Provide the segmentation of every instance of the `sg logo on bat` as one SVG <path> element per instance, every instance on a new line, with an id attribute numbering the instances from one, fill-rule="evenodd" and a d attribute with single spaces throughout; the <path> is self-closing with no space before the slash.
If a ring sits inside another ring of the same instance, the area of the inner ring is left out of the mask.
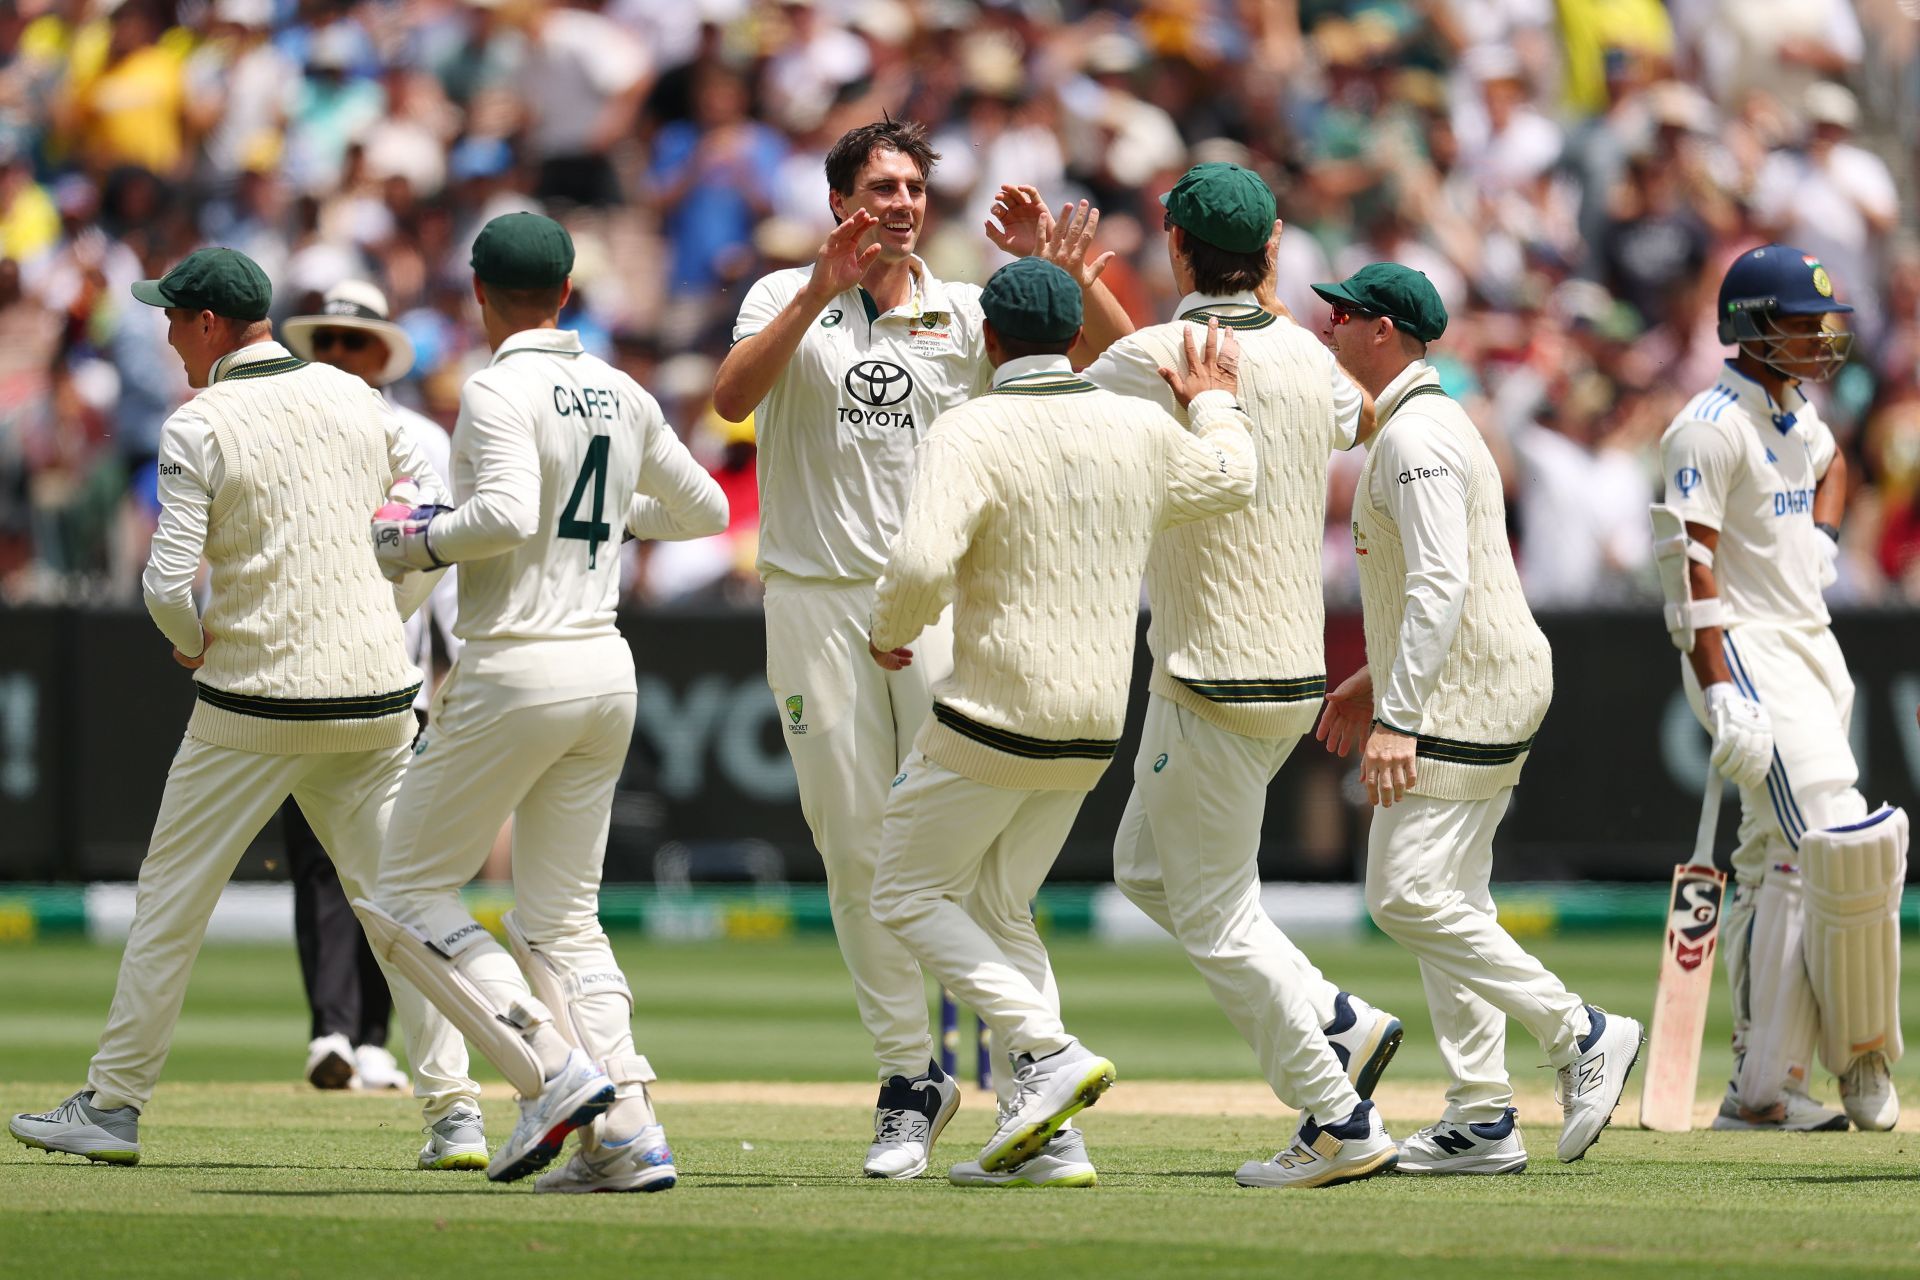
<path id="1" fill-rule="evenodd" d="M 1693 970 L 1710 961 L 1717 942 L 1716 927 L 1724 889 L 1724 878 L 1717 871 L 1696 875 L 1689 875 L 1676 881 L 1670 907 L 1668 943 L 1676 961 L 1682 969 Z"/>

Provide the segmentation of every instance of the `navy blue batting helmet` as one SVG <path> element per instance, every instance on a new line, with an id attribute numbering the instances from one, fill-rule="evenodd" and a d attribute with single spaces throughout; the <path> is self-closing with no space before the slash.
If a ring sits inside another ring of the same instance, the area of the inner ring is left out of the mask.
<path id="1" fill-rule="evenodd" d="M 1756 341 L 1772 336 L 1759 322 L 1762 316 L 1852 312 L 1852 307 L 1837 300 L 1830 276 L 1816 257 L 1786 245 L 1770 244 L 1741 255 L 1729 268 L 1720 287 L 1718 311 L 1718 338 L 1725 343 Z"/>

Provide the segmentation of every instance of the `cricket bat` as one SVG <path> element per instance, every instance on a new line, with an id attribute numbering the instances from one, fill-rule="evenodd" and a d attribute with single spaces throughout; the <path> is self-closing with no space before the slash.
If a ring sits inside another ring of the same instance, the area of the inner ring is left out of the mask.
<path id="1" fill-rule="evenodd" d="M 1692 859 L 1675 867 L 1641 1101 L 1640 1124 L 1645 1129 L 1666 1132 L 1684 1132 L 1690 1129 L 1712 979 L 1726 876 L 1714 866 L 1713 851 L 1722 797 L 1722 778 L 1710 764 Z"/>

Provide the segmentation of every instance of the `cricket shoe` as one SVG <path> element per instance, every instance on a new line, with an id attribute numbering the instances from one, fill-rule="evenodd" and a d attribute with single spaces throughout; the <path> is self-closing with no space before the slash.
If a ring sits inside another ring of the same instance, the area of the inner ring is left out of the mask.
<path id="1" fill-rule="evenodd" d="M 1863 1131 L 1887 1131 L 1893 1129 L 1900 1115 L 1899 1102 L 1884 1053 L 1876 1051 L 1860 1055 L 1839 1079 L 1839 1092 L 1843 1108 L 1855 1127 Z"/>
<path id="2" fill-rule="evenodd" d="M 80 1155 L 90 1161 L 132 1166 L 140 1161 L 140 1145 L 137 1136 L 138 1108 L 129 1105 L 109 1110 L 94 1108 L 92 1089 L 83 1089 L 49 1112 L 16 1114 L 8 1125 L 11 1135 L 26 1146 L 52 1152 Z"/>
<path id="3" fill-rule="evenodd" d="M 457 1102 L 446 1115 L 426 1128 L 428 1140 L 418 1156 L 418 1165 L 423 1171 L 484 1170 L 488 1164 L 488 1151 L 481 1112 L 472 1103 Z"/>
<path id="4" fill-rule="evenodd" d="M 959 1186 L 978 1186 L 1028 1188 L 1051 1187 L 1083 1188 L 1097 1186 L 1097 1172 L 1087 1156 L 1084 1138 L 1078 1129 L 1062 1128 L 1056 1132 L 1039 1153 L 1016 1167 L 990 1174 L 975 1160 L 966 1161 L 951 1167 L 948 1176 L 950 1183 Z"/>
<path id="5" fill-rule="evenodd" d="M 667 1191 L 677 1184 L 677 1169 L 662 1126 L 657 1123 L 645 1125 L 623 1141 L 589 1137 L 584 1131 L 582 1140 L 567 1163 L 542 1175 L 535 1183 L 536 1193 L 610 1193 Z"/>
<path id="6" fill-rule="evenodd" d="M 304 1076 L 315 1088 L 325 1090 L 342 1090 L 352 1086 L 356 1070 L 355 1052 L 351 1043 L 345 1035 L 336 1033 L 311 1040 Z"/>
<path id="7" fill-rule="evenodd" d="M 880 1089 L 874 1118 L 874 1139 L 862 1169 L 866 1177 L 894 1180 L 914 1179 L 926 1171 L 934 1144 L 961 1104 L 959 1083 L 932 1061 L 926 1073 L 916 1077 L 892 1076 Z"/>
<path id="8" fill-rule="evenodd" d="M 1577 1044 L 1579 1058 L 1558 1072 L 1558 1092 L 1565 1116 L 1557 1151 L 1560 1160 L 1569 1163 L 1581 1160 L 1609 1123 L 1640 1053 L 1644 1038 L 1641 1023 L 1623 1015 L 1609 1015 L 1596 1006 L 1587 1005 L 1591 1029 Z"/>
<path id="9" fill-rule="evenodd" d="M 1329 1045 L 1359 1097 L 1364 1100 L 1370 1097 L 1379 1080 L 1402 1043 L 1403 1029 L 1399 1019 L 1350 993 L 1342 992 L 1336 996 L 1334 1019 L 1323 1030 Z"/>
<path id="10" fill-rule="evenodd" d="M 1711 1126 L 1713 1130 L 1732 1131 L 1833 1132 L 1845 1131 L 1849 1128 L 1848 1115 L 1827 1107 L 1813 1099 L 1802 1089 L 1789 1088 L 1782 1093 L 1780 1100 L 1764 1110 L 1755 1110 L 1742 1104 L 1730 1084 Z"/>
<path id="11" fill-rule="evenodd" d="M 510 1137 L 487 1167 L 488 1179 L 499 1182 L 511 1182 L 545 1167 L 559 1151 L 568 1135 L 606 1110 L 614 1101 L 615 1087 L 607 1074 L 578 1048 L 571 1050 L 564 1065 L 546 1084 L 538 1098 L 520 1100 L 521 1117 Z"/>
<path id="12" fill-rule="evenodd" d="M 1023 1054 L 1014 1058 L 1014 1096 L 996 1131 L 976 1160 L 983 1170 L 993 1174 L 1013 1169 L 1039 1153 L 1065 1121 L 1096 1102 L 1116 1080 L 1115 1065 L 1073 1041 L 1066 1047 L 1039 1059 Z"/>
<path id="13" fill-rule="evenodd" d="M 411 1085 L 407 1074 L 400 1070 L 394 1056 L 382 1046 L 367 1044 L 359 1046 L 354 1050 L 355 1070 L 355 1087 L 364 1090 L 407 1090 Z"/>
<path id="14" fill-rule="evenodd" d="M 1248 1187 L 1297 1188 L 1327 1187 L 1368 1178 L 1393 1169 L 1398 1159 L 1398 1146 L 1386 1131 L 1373 1102 L 1363 1100 L 1346 1119 L 1325 1127 L 1304 1117 L 1291 1145 L 1267 1161 L 1249 1161 L 1236 1172 L 1236 1183 Z"/>
<path id="15" fill-rule="evenodd" d="M 1416 1175 L 1499 1175 L 1525 1172 L 1528 1158 L 1517 1123 L 1517 1109 L 1508 1107 L 1499 1121 L 1480 1123 L 1460 1123 L 1444 1121 L 1422 1129 L 1400 1144 L 1397 1173 Z"/>

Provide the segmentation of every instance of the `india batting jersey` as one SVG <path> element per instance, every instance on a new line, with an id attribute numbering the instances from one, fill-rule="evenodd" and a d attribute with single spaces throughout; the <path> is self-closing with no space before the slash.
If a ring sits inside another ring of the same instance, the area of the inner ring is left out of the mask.
<path id="1" fill-rule="evenodd" d="M 838 295 L 813 322 L 788 365 L 756 412 L 760 514 L 759 572 L 833 581 L 870 581 L 880 577 L 892 540 L 902 525 L 921 439 L 938 415 L 988 389 L 992 373 L 984 354 L 978 286 L 938 282 L 917 258 L 915 295 L 903 306 L 882 314 L 860 286 Z M 736 343 L 763 330 L 801 292 L 813 267 L 774 272 L 756 282 L 743 302 L 734 333 Z"/>
<path id="2" fill-rule="evenodd" d="M 1763 387 L 1729 364 L 1714 387 L 1691 400 L 1661 439 L 1667 502 L 1687 520 L 1721 532 L 1712 571 L 1728 624 L 1827 625 L 1829 616 L 1820 588 L 1822 554 L 1812 516 L 1814 491 L 1836 452 L 1832 433 L 1797 387 L 1787 390 L 1788 404 L 1775 404 Z"/>

